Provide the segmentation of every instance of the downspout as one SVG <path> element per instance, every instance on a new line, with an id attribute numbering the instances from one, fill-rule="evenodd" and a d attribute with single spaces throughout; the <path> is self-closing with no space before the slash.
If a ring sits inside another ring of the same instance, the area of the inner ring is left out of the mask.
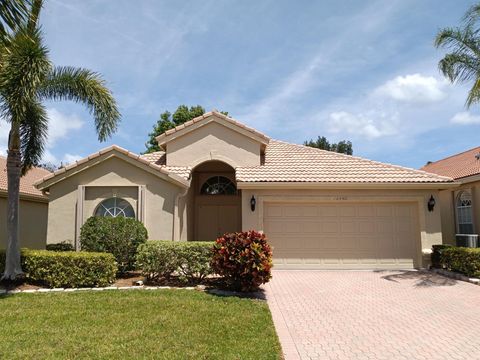
<path id="1" fill-rule="evenodd" d="M 189 188 L 189 187 L 178 193 L 175 197 L 174 204 L 173 223 L 172 236 L 172 240 L 175 241 L 180 241 L 180 228 L 179 207 L 179 203 L 180 199 L 186 196 L 188 192 Z"/>

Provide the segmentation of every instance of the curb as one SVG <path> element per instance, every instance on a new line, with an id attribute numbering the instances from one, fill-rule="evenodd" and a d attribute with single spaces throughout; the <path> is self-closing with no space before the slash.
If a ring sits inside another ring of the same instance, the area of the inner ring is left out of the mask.
<path id="1" fill-rule="evenodd" d="M 446 277 L 458 280 L 471 283 L 476 285 L 480 285 L 480 279 L 478 278 L 471 278 L 462 274 L 450 271 L 443 269 L 437 269 L 433 268 L 435 269 L 431 269 L 431 271 L 440 275 L 442 275 Z"/>
<path id="2" fill-rule="evenodd" d="M 5 295 L 25 293 L 46 293 L 69 292 L 96 291 L 121 290 L 170 290 L 168 289 L 177 290 L 190 290 L 205 291 L 205 288 L 201 286 L 193 287 L 182 287 L 160 286 L 125 286 L 121 287 L 112 286 L 108 287 L 88 288 L 51 288 L 53 289 L 45 288 L 34 289 L 16 290 L 10 290 L 0 289 L 0 295 Z"/>

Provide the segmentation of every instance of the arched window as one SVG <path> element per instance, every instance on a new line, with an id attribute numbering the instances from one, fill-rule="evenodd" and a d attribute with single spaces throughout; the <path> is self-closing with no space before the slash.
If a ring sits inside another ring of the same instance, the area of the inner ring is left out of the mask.
<path id="1" fill-rule="evenodd" d="M 237 191 L 236 187 L 232 181 L 225 177 L 221 176 L 215 176 L 210 178 L 202 185 L 201 190 L 201 194 L 206 195 L 236 195 Z"/>
<path id="2" fill-rule="evenodd" d="M 473 228 L 472 205 L 472 197 L 470 191 L 461 191 L 457 196 L 456 204 L 457 226 L 457 230 L 459 234 L 473 234 Z"/>
<path id="3" fill-rule="evenodd" d="M 135 218 L 135 212 L 133 208 L 127 200 L 120 198 L 114 197 L 102 201 L 97 207 L 95 211 L 95 216 L 108 217 L 119 217 L 117 216 L 124 217 Z"/>

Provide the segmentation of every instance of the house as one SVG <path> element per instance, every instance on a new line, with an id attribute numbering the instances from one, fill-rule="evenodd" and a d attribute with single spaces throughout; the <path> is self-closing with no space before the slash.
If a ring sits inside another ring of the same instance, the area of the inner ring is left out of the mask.
<path id="1" fill-rule="evenodd" d="M 48 209 L 48 197 L 39 190 L 35 188 L 33 184 L 40 179 L 50 174 L 50 172 L 42 168 L 34 167 L 27 172 L 20 180 L 19 224 L 19 230 L 20 246 L 35 249 L 44 249 L 46 244 Z M 5 249 L 7 244 L 7 198 L 8 194 L 6 161 L 6 157 L 0 156 L 0 217 L 1 221 L 0 228 L 0 249 Z"/>
<path id="2" fill-rule="evenodd" d="M 451 177 L 459 183 L 459 187 L 443 190 L 439 192 L 442 226 L 443 242 L 449 244 L 455 244 L 456 234 L 477 234 L 480 230 L 480 146 L 435 162 L 430 162 L 421 169 L 423 170 L 443 176 Z"/>
<path id="3" fill-rule="evenodd" d="M 432 245 L 442 242 L 440 211 L 427 211 L 427 203 L 431 197 L 438 197 L 439 191 L 457 186 L 451 178 L 416 170 L 275 140 L 214 110 L 168 131 L 156 138 L 163 151 L 139 156 L 117 146 L 109 147 L 43 178 L 35 186 L 50 196 L 47 243 L 69 241 L 79 249 L 80 226 L 91 216 L 132 216 L 143 222 L 148 230 L 150 239 L 179 241 L 212 240 L 226 232 L 253 229 L 266 232 L 274 249 L 274 258 L 277 268 L 341 269 L 409 268 L 422 266 Z"/>

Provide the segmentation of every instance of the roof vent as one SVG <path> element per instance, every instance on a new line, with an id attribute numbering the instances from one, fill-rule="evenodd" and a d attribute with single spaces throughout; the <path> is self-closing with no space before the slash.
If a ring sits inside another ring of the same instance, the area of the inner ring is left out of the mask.
<path id="1" fill-rule="evenodd" d="M 476 160 L 480 160 L 480 152 L 475 155 Z"/>

